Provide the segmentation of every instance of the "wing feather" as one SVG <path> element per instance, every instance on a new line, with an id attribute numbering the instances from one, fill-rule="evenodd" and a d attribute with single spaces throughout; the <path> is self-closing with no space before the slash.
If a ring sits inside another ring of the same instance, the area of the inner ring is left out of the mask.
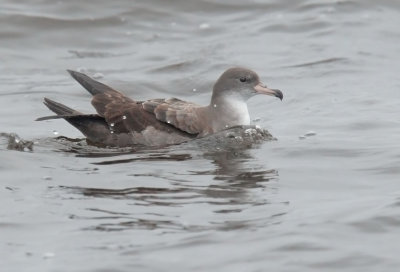
<path id="1" fill-rule="evenodd" d="M 201 106 L 175 98 L 168 99 L 156 99 L 143 102 L 143 106 L 144 110 L 154 114 L 157 120 L 164 122 L 173 126 L 188 133 L 193 134 L 199 134 L 203 132 L 204 128 L 204 124 L 205 120 L 200 117 L 202 117 Z"/>
<path id="2" fill-rule="evenodd" d="M 129 133 L 136 132 L 140 133 L 147 129 L 150 126 L 159 131 L 162 131 L 170 133 L 175 133 L 187 137 L 193 137 L 188 133 L 176 127 L 157 118 L 154 112 L 150 112 L 144 109 L 143 102 L 133 100 L 121 93 L 114 90 L 95 95 L 92 100 L 92 104 L 100 116 L 104 117 L 111 131 L 118 133 Z M 162 102 L 162 99 L 158 100 Z"/>
<path id="3" fill-rule="evenodd" d="M 158 130 L 170 133 L 172 132 L 184 135 L 187 137 L 194 137 L 201 131 L 195 110 L 200 106 L 174 98 L 168 99 L 155 99 L 143 102 L 133 100 L 122 93 L 79 72 L 69 71 L 74 78 L 93 95 L 92 104 L 96 110 L 99 116 L 103 117 L 109 126 L 111 131 L 119 133 L 141 132 L 150 126 Z"/>

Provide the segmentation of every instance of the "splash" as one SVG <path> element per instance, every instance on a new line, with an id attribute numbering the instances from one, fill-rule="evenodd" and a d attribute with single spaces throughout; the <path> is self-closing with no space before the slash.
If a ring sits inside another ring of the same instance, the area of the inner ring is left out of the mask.
<path id="1" fill-rule="evenodd" d="M 7 144 L 7 148 L 8 150 L 25 151 L 33 151 L 33 147 L 34 143 L 31 141 L 21 139 L 17 134 L 13 133 L 0 133 L 0 137 L 7 139 L 8 143 Z"/>

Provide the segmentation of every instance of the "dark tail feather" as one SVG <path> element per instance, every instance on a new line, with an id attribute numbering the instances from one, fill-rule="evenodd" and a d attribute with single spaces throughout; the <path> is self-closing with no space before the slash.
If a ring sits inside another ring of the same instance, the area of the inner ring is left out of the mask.
<path id="1" fill-rule="evenodd" d="M 106 92 L 107 91 L 115 91 L 115 90 L 108 86 L 97 81 L 82 73 L 70 70 L 67 70 L 73 78 L 77 81 L 90 93 L 94 96 L 94 95 Z"/>
<path id="2" fill-rule="evenodd" d="M 47 98 L 44 98 L 44 102 L 43 103 L 52 111 L 58 115 L 70 115 L 83 114 L 79 112 L 60 103 L 59 103 Z"/>
<path id="3" fill-rule="evenodd" d="M 35 121 L 53 120 L 54 119 L 64 119 L 68 121 L 70 119 L 82 117 L 89 118 L 96 118 L 100 116 L 96 114 L 74 114 L 72 115 L 58 115 L 46 116 L 35 119 Z"/>
<path id="4" fill-rule="evenodd" d="M 46 116 L 35 119 L 35 121 L 41 121 L 55 119 L 62 119 L 67 117 L 69 116 L 61 115 L 54 115 L 50 116 Z"/>
<path id="5" fill-rule="evenodd" d="M 91 141 L 95 143 L 102 143 L 107 144 L 113 139 L 113 135 L 107 123 L 104 118 L 99 116 L 95 114 L 88 115 L 80 115 L 65 117 L 65 120 L 75 127 L 80 131 Z"/>
<path id="6" fill-rule="evenodd" d="M 52 111 L 58 115 L 42 117 L 35 120 L 40 121 L 54 119 L 64 119 L 83 133 L 87 138 L 93 142 L 104 143 L 112 143 L 112 139 L 113 135 L 107 123 L 104 118 L 96 114 L 84 114 L 71 108 L 47 98 L 44 98 L 44 104 Z"/>
<path id="7" fill-rule="evenodd" d="M 83 115 L 82 113 L 66 106 L 60 103 L 59 103 L 47 98 L 44 98 L 44 102 L 43 103 L 52 111 L 58 115 L 41 117 L 36 119 L 36 121 L 40 121 L 53 119 L 57 119 L 70 117 L 72 116 Z"/>

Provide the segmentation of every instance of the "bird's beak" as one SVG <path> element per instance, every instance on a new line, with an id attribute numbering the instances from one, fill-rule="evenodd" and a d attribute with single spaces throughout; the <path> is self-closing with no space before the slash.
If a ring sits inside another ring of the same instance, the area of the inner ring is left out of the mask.
<path id="1" fill-rule="evenodd" d="M 262 83 L 260 81 L 254 88 L 257 94 L 263 94 L 278 97 L 281 101 L 283 98 L 283 94 L 280 90 L 276 89 L 272 89 L 268 88 Z"/>

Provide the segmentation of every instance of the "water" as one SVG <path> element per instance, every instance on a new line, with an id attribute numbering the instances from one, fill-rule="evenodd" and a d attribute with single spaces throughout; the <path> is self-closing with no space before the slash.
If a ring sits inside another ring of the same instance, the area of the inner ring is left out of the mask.
<path id="1" fill-rule="evenodd" d="M 4 271 L 161 271 L 308 271 L 398 271 L 400 235 L 399 137 L 400 133 L 399 105 L 400 7 L 399 1 L 331 1 L 315 0 L 281 1 L 111 1 L 22 1 L 2 0 L 0 12 L 1 65 L 0 82 L 0 158 L 0 243 L 1 266 Z M 62 120 L 34 122 L 35 118 L 50 114 L 41 101 L 46 96 L 86 112 L 93 112 L 89 96 L 64 70 L 75 69 L 89 74 L 137 99 L 175 96 L 202 104 L 208 103 L 213 82 L 225 69 L 235 65 L 246 66 L 256 71 L 269 87 L 282 89 L 285 97 L 283 101 L 269 97 L 256 97 L 249 101 L 250 112 L 257 125 L 268 129 L 278 140 L 247 146 L 188 144 L 164 148 L 111 150 L 87 146 L 79 132 Z M 33 152 L 23 148 L 24 152 L 7 149 L 9 133 L 16 133 L 24 142 L 34 141 Z"/>

